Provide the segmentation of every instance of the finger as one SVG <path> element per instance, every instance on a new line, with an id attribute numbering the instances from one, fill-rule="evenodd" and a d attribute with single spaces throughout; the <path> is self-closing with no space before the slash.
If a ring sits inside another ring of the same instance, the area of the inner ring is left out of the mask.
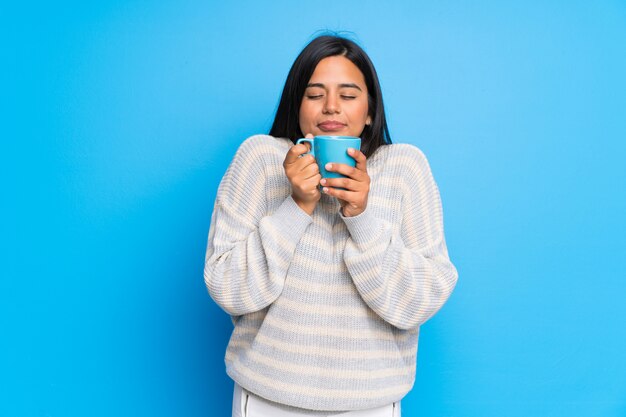
<path id="1" fill-rule="evenodd" d="M 338 188 L 343 188 L 352 191 L 361 191 L 363 184 L 352 179 L 348 178 L 325 178 L 320 181 L 322 186 Z"/>
<path id="2" fill-rule="evenodd" d="M 295 161 L 296 166 L 301 166 L 301 168 L 307 167 L 308 166 L 312 164 L 316 164 L 316 161 L 312 154 L 306 154 L 306 153 L 302 155 Z"/>
<path id="3" fill-rule="evenodd" d="M 307 179 L 315 175 L 316 175 L 320 174 L 318 166 L 315 163 L 308 166 L 304 169 L 301 172 L 301 176 L 302 174 L 305 179 Z M 321 180 L 321 175 L 320 178 Z"/>
<path id="4" fill-rule="evenodd" d="M 288 152 L 285 161 L 287 164 L 291 164 L 296 162 L 298 161 L 300 156 L 309 152 L 309 148 L 308 144 L 298 144 L 291 147 Z"/>
<path id="5" fill-rule="evenodd" d="M 363 176 L 364 172 L 354 167 L 344 164 L 336 163 L 328 163 L 325 167 L 326 170 L 332 172 L 336 172 L 347 176 L 355 180 L 360 181 L 364 180 Z"/>
<path id="6" fill-rule="evenodd" d="M 342 190 L 336 188 L 328 187 L 323 187 L 322 191 L 324 193 L 342 200 L 349 204 L 354 204 L 357 200 L 360 193 L 352 191 Z"/>
<path id="7" fill-rule="evenodd" d="M 308 151 L 306 152 L 310 152 L 312 147 L 312 144 L 309 142 L 303 142 L 304 145 L 307 146 Z M 307 133 L 305 136 L 305 138 L 310 139 L 314 138 L 314 135 L 310 133 Z"/>
<path id="8" fill-rule="evenodd" d="M 317 186 L 320 184 L 321 176 L 318 172 L 317 174 L 313 174 L 313 175 L 304 179 L 304 181 L 308 183 L 309 182 L 314 185 Z"/>
<path id="9" fill-rule="evenodd" d="M 297 160 L 299 161 L 294 162 L 291 166 L 294 172 L 299 173 L 307 169 L 314 169 L 318 171 L 320 170 L 313 156 L 311 155 L 304 155 Z"/>
<path id="10" fill-rule="evenodd" d="M 356 168 L 362 171 L 366 171 L 366 163 L 367 159 L 364 153 L 359 150 L 353 148 L 349 148 L 348 150 L 348 154 L 356 160 Z"/>
<path id="11" fill-rule="evenodd" d="M 312 145 L 310 142 L 303 142 L 307 147 L 309 153 L 311 151 Z M 310 139 L 314 138 L 314 135 L 310 133 L 307 133 L 305 136 L 305 138 Z"/>

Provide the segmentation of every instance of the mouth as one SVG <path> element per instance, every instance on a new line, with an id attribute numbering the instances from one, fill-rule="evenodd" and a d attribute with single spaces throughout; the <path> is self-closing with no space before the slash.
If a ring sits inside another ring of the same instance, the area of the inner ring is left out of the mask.
<path id="1" fill-rule="evenodd" d="M 325 132 L 329 132 L 338 131 L 343 129 L 347 126 L 345 125 L 347 124 L 336 121 L 325 121 L 317 125 L 319 129 Z"/>

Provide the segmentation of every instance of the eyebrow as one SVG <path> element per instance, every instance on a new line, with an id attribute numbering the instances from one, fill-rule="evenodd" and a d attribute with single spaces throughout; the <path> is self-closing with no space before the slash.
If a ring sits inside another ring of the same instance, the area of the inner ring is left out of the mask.
<path id="1" fill-rule="evenodd" d="M 341 88 L 354 88 L 360 90 L 358 91 L 362 91 L 362 89 L 357 85 L 353 83 L 343 83 L 338 85 Z M 325 88 L 325 85 L 322 83 L 309 83 L 306 88 L 314 87 Z"/>

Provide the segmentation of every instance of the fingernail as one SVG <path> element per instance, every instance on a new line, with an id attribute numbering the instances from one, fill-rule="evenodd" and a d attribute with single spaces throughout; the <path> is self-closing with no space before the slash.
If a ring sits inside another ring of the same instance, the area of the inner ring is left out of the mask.
<path id="1" fill-rule="evenodd" d="M 327 184 L 326 183 L 326 179 L 323 179 L 319 182 L 323 185 Z"/>
<path id="2" fill-rule="evenodd" d="M 354 149 L 352 148 L 348 148 L 348 152 L 351 156 L 354 152 Z"/>
<path id="3" fill-rule="evenodd" d="M 331 163 L 327 163 L 325 166 L 325 167 L 327 170 L 331 170 L 332 169 L 332 165 Z"/>
<path id="4" fill-rule="evenodd" d="M 328 192 L 328 188 L 327 187 L 323 187 L 323 192 L 326 193 Z"/>

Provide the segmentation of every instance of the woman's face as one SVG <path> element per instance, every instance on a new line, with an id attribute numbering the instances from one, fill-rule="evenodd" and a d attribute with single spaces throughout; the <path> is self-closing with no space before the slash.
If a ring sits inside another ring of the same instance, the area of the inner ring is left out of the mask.
<path id="1" fill-rule="evenodd" d="M 368 114 L 368 93 L 363 74 L 350 60 L 342 56 L 332 56 L 321 60 L 316 67 L 307 86 L 302 101 L 299 114 L 299 120 L 300 128 L 303 134 L 323 135 L 360 136 L 366 124 L 371 124 L 371 119 Z"/>

